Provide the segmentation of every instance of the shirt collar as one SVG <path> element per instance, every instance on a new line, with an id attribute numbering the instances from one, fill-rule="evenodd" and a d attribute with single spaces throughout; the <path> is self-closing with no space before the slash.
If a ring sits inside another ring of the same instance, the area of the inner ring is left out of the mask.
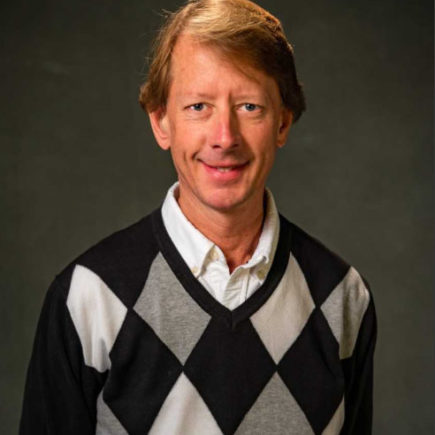
<path id="1" fill-rule="evenodd" d="M 279 217 L 273 196 L 269 189 L 266 188 L 266 214 L 264 219 L 262 231 L 259 240 L 258 244 L 250 260 L 243 266 L 250 267 L 254 267 L 260 263 L 264 263 L 268 270 L 270 267 L 273 260 L 277 245 L 279 236 Z"/>
<path id="2" fill-rule="evenodd" d="M 166 229 L 175 246 L 186 263 L 196 277 L 200 275 L 206 257 L 210 251 L 214 247 L 214 243 L 208 239 L 198 230 L 194 227 L 181 210 L 176 199 L 178 185 L 178 181 L 169 188 L 162 206 L 162 217 Z"/>
<path id="3" fill-rule="evenodd" d="M 211 253 L 213 248 L 223 257 L 222 250 L 211 241 L 204 236 L 198 229 L 194 227 L 181 210 L 176 199 L 178 183 L 177 181 L 169 189 L 162 206 L 162 217 L 166 229 L 175 246 L 196 278 L 201 275 L 207 256 Z M 246 264 L 239 266 L 245 268 L 253 268 L 264 263 L 263 273 L 266 275 L 272 263 L 279 237 L 279 217 L 273 196 L 269 189 L 266 189 L 266 213 L 261 234 L 259 240 L 258 244 L 251 258 Z"/>

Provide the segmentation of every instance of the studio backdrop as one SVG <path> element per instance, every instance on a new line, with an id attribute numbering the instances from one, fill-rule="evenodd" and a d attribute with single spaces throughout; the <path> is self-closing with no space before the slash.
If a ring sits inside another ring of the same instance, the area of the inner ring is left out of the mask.
<path id="1" fill-rule="evenodd" d="M 258 3 L 280 18 L 294 48 L 299 77 L 304 86 L 308 109 L 291 131 L 287 145 L 280 151 L 268 184 L 282 213 L 354 265 L 370 282 L 377 310 L 379 332 L 375 358 L 374 435 L 433 434 L 433 363 L 432 230 L 433 210 L 432 155 L 433 5 L 431 1 L 262 0 Z M 37 321 L 45 292 L 56 273 L 87 248 L 114 231 L 133 223 L 160 205 L 175 175 L 169 155 L 156 146 L 147 117 L 137 102 L 139 86 L 145 79 L 147 54 L 163 9 L 174 10 L 182 4 L 175 0 L 117 1 L 3 1 L 0 7 L 1 48 L 0 91 L 2 108 L 0 118 L 1 176 L 0 249 L 1 290 L 0 427 L 3 435 L 17 434 L 25 377 Z"/>

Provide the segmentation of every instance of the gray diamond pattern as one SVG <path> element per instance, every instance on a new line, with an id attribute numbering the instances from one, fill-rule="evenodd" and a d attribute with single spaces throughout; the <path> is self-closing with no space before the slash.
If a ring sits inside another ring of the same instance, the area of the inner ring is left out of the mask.
<path id="1" fill-rule="evenodd" d="M 278 435 L 283 434 L 283 429 L 285 426 L 287 434 L 310 435 L 314 435 L 314 432 L 305 415 L 277 373 L 275 373 L 243 420 L 235 435 Z"/>
<path id="2" fill-rule="evenodd" d="M 181 285 L 170 268 L 163 256 L 159 253 L 153 262 L 145 286 L 136 303 L 134 309 L 176 356 L 183 365 L 198 341 L 210 320 L 210 316 L 198 306 Z"/>
<path id="3" fill-rule="evenodd" d="M 331 293 L 325 302 L 321 306 L 322 311 L 340 347 L 340 358 L 345 359 L 352 355 L 357 338 L 362 319 L 368 305 L 370 296 L 366 287 L 358 272 L 352 266 L 344 278 Z"/>

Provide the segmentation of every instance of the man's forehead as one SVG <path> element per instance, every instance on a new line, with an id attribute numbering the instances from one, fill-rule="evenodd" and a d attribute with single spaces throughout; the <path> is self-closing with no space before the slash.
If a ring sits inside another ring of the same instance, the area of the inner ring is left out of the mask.
<path id="1" fill-rule="evenodd" d="M 201 90 L 200 84 L 206 85 L 210 81 L 209 85 L 217 85 L 216 77 L 201 76 L 201 83 L 188 81 L 189 72 L 197 73 L 203 69 L 213 74 L 216 70 L 210 67 L 211 63 L 215 66 L 235 70 L 244 78 L 243 83 L 239 90 L 248 94 L 258 93 L 263 91 L 266 83 L 275 80 L 270 77 L 262 70 L 253 66 L 246 56 L 226 52 L 217 45 L 214 44 L 201 42 L 190 35 L 186 34 L 182 34 L 178 38 L 173 50 L 171 60 L 170 75 L 171 83 L 174 79 L 183 81 L 183 94 L 193 93 L 196 95 L 204 94 L 205 97 L 211 91 Z"/>
<path id="2" fill-rule="evenodd" d="M 177 68 L 178 69 L 184 69 L 189 67 L 194 56 L 196 61 L 206 64 L 210 63 L 211 58 L 215 61 L 217 61 L 222 64 L 231 62 L 230 56 L 224 54 L 217 45 L 207 42 L 203 42 L 191 35 L 183 33 L 177 39 L 172 51 L 171 60 L 171 69 Z"/>

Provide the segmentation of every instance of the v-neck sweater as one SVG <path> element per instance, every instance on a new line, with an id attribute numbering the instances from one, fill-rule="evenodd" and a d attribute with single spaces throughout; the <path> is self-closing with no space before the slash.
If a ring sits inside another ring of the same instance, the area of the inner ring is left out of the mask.
<path id="1" fill-rule="evenodd" d="M 279 217 L 273 196 L 269 189 L 265 188 L 264 205 L 264 220 L 257 245 L 249 261 L 238 266 L 230 273 L 226 259 L 221 249 L 197 229 L 188 219 L 179 206 L 177 201 L 179 184 L 177 181 L 168 191 L 162 206 L 162 217 L 165 228 L 175 247 L 190 269 L 195 277 L 210 293 L 216 299 L 223 305 L 232 310 L 248 299 L 263 283 L 270 269 L 276 249 L 279 236 Z"/>
<path id="2" fill-rule="evenodd" d="M 47 294 L 39 323 L 28 373 L 20 430 L 21 434 L 203 434 L 369 434 L 371 429 L 373 357 L 376 335 L 376 321 L 372 296 L 366 283 L 356 270 L 295 225 L 280 216 L 280 236 L 273 263 L 265 281 L 257 291 L 236 309 L 230 310 L 215 300 L 192 274 L 167 233 L 159 209 L 137 223 L 106 238 L 79 257 L 57 276 Z"/>
<path id="3" fill-rule="evenodd" d="M 244 319 L 258 309 L 258 308 L 276 287 L 284 272 L 288 259 L 289 250 L 282 246 L 282 253 L 287 252 L 287 255 L 282 255 L 277 261 L 272 263 L 271 270 L 263 284 L 243 303 L 233 310 L 231 310 L 216 300 L 198 279 L 194 275 L 175 246 L 164 226 L 164 221 L 160 218 L 160 214 L 155 214 L 153 222 L 160 250 L 180 283 L 193 299 L 211 316 L 217 316 L 222 318 L 230 325 L 236 324 Z M 283 243 L 290 238 L 284 236 L 280 239 Z M 277 254 L 279 251 L 279 243 L 278 241 Z"/>

